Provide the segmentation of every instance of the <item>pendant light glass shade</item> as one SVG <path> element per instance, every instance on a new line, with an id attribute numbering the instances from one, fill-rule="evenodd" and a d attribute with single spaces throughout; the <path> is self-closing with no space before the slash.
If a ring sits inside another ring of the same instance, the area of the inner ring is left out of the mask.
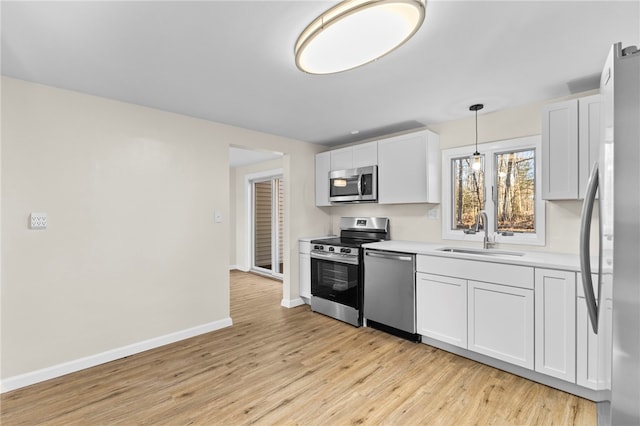
<path id="1" fill-rule="evenodd" d="M 482 169 L 482 165 L 483 157 L 478 151 L 477 145 L 478 143 L 478 136 L 477 115 L 477 111 L 483 108 L 483 104 L 475 104 L 469 107 L 469 111 L 475 111 L 475 151 L 470 157 L 472 169 L 475 171 L 478 171 Z"/>
<path id="2" fill-rule="evenodd" d="M 472 156 L 472 168 L 474 171 L 478 171 L 482 169 L 482 155 L 480 155 L 480 153 L 476 151 Z"/>
<path id="3" fill-rule="evenodd" d="M 413 36 L 423 23 L 425 14 L 425 0 L 346 0 L 333 7 L 314 20 L 300 35 L 294 49 L 296 66 L 303 71 L 312 74 L 331 74 L 355 68 L 375 60 L 394 50 Z"/>

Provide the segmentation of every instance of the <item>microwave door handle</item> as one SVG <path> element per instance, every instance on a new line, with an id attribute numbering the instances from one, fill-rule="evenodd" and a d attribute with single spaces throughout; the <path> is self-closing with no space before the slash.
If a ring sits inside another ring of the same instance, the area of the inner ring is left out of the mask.
<path id="1" fill-rule="evenodd" d="M 587 189 L 583 203 L 581 218 L 580 235 L 580 261 L 582 276 L 582 283 L 590 320 L 594 333 L 598 334 L 598 311 L 599 299 L 597 302 L 594 294 L 591 274 L 590 255 L 590 231 L 595 198 L 598 187 L 598 163 L 594 164 L 589 178 Z M 601 275 L 601 269 L 597 272 Z M 600 285 L 600 279 L 598 279 L 598 285 Z M 600 289 L 598 289 L 599 296 L 600 298 Z"/>
<path id="2" fill-rule="evenodd" d="M 358 195 L 361 197 L 363 194 L 362 181 L 363 183 L 363 175 L 361 172 L 358 177 L 357 190 L 358 188 Z"/>

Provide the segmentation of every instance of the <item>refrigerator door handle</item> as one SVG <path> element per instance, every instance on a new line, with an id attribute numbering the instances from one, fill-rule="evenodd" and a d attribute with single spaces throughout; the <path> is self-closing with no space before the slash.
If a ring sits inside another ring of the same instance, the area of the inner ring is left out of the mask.
<path id="1" fill-rule="evenodd" d="M 590 258 L 590 232 L 592 216 L 596 193 L 598 188 L 598 165 L 596 162 L 593 167 L 589 178 L 581 215 L 580 238 L 580 261 L 582 276 L 582 283 L 589 316 L 594 333 L 598 334 L 598 302 L 596 302 L 592 281 Z"/>

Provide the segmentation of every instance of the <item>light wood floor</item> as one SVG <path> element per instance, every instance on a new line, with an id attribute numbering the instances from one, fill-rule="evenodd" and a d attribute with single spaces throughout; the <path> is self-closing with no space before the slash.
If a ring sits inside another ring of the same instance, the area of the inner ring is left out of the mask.
<path id="1" fill-rule="evenodd" d="M 423 424 L 596 425 L 596 411 L 594 403 L 422 344 L 411 343 L 369 328 L 356 328 L 313 312 L 306 306 L 289 309 L 280 307 L 281 283 L 246 273 L 231 272 L 231 289 L 233 326 L 2 395 L 1 425 L 65 425 L 144 424 L 182 425 L 291 424 L 312 425 L 372 424 L 414 425 Z"/>

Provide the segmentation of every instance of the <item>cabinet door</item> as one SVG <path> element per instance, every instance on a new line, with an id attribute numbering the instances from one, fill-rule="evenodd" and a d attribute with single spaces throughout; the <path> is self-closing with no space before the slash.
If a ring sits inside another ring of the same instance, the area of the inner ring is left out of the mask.
<path id="1" fill-rule="evenodd" d="M 311 298 L 311 266 L 310 255 L 305 253 L 299 253 L 299 290 L 300 296 L 306 298 L 307 301 Z"/>
<path id="2" fill-rule="evenodd" d="M 559 271 L 535 268 L 535 370 L 539 372 L 571 382 L 575 382 L 576 360 L 576 304 L 576 280 L 574 272 Z"/>
<path id="3" fill-rule="evenodd" d="M 578 99 L 579 121 L 579 199 L 584 199 L 587 184 L 591 169 L 597 160 L 599 155 L 600 139 L 600 108 L 601 96 L 599 94 Z"/>
<path id="4" fill-rule="evenodd" d="M 315 158 L 315 186 L 316 206 L 330 206 L 329 197 L 329 182 L 330 160 L 330 152 L 322 152 L 324 153 L 317 154 Z"/>
<path id="5" fill-rule="evenodd" d="M 417 328 L 419 334 L 467 349 L 467 280 L 421 273 L 417 273 L 416 290 Z"/>
<path id="6" fill-rule="evenodd" d="M 438 135 L 428 131 L 423 131 L 378 141 L 378 203 L 383 204 L 406 203 L 440 203 L 440 166 L 441 162 Z"/>
<path id="7" fill-rule="evenodd" d="M 331 171 L 340 170 L 350 169 L 354 168 L 353 163 L 353 151 L 352 147 L 343 148 L 330 151 L 331 161 L 330 167 Z"/>
<path id="8" fill-rule="evenodd" d="M 468 349 L 501 360 L 530 369 L 534 369 L 534 303 L 533 290 L 473 281 L 468 281 Z"/>
<path id="9" fill-rule="evenodd" d="M 378 165 L 378 143 L 376 142 L 363 143 L 365 144 L 356 145 L 352 147 L 353 151 L 353 168 L 363 167 Z"/>
<path id="10" fill-rule="evenodd" d="M 610 327 L 612 314 L 612 303 L 611 298 L 604 295 L 603 309 L 600 310 L 600 319 L 602 323 L 598 334 L 594 334 L 589 318 L 581 282 L 581 274 L 578 272 L 577 279 L 578 293 L 576 312 L 576 383 L 587 388 L 598 390 L 608 388 L 608 373 L 606 368 L 610 363 L 610 351 L 606 350 L 611 347 Z M 597 282 L 598 277 L 594 273 L 592 277 L 593 283 Z"/>
<path id="11" fill-rule="evenodd" d="M 564 199 L 576 199 L 578 195 L 578 99 L 555 103 L 542 108 L 542 169 L 543 175 L 542 198 L 547 200 Z"/>

